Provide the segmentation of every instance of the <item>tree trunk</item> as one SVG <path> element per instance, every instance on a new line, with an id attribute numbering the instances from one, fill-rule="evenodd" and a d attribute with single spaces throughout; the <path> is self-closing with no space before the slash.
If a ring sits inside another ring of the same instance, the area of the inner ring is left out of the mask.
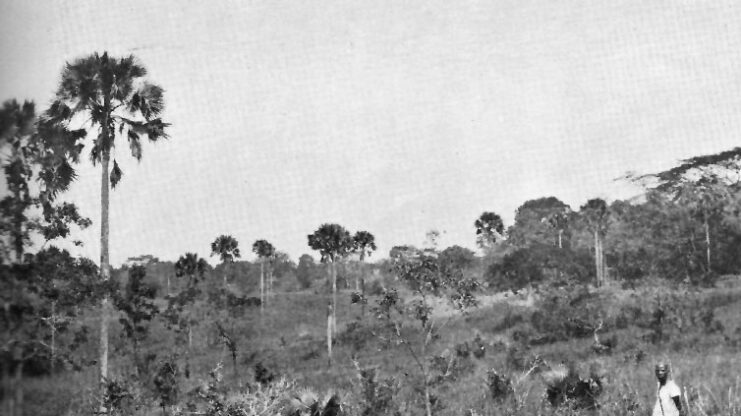
<path id="1" fill-rule="evenodd" d="M 710 231 L 709 222 L 707 216 L 705 216 L 704 221 L 705 238 L 706 248 L 706 253 L 707 269 L 709 273 L 711 270 L 711 248 Z"/>
<path id="2" fill-rule="evenodd" d="M 337 291 L 337 278 L 336 265 L 333 260 L 331 265 L 332 275 L 332 331 L 333 335 L 336 334 L 336 315 L 337 303 L 336 299 Z"/>
<path id="3" fill-rule="evenodd" d="M 138 340 L 136 339 L 136 335 L 134 335 L 133 342 L 133 346 L 134 352 L 133 350 L 135 369 L 137 377 L 142 377 L 140 376 L 144 373 L 141 371 L 141 362 L 139 350 Z"/>
<path id="4" fill-rule="evenodd" d="M 56 331 L 55 322 L 55 311 L 56 301 L 52 301 L 51 308 L 50 324 L 51 328 L 50 359 L 50 373 L 53 375 L 55 371 L 55 362 L 56 358 L 55 353 L 55 335 Z"/>
<path id="5" fill-rule="evenodd" d="M 601 272 L 600 261 L 599 246 L 599 242 L 598 231 L 595 230 L 594 233 L 595 255 L 595 261 L 596 281 L 596 285 L 598 288 L 601 284 Z"/>
<path id="6" fill-rule="evenodd" d="M 362 279 L 361 277 L 360 290 L 363 299 L 365 299 L 365 281 L 364 276 Z M 366 302 L 364 301 L 362 302 L 361 303 L 361 316 L 364 316 L 365 312 L 365 308 Z"/>
<path id="7" fill-rule="evenodd" d="M 327 340 L 328 360 L 328 364 L 330 368 L 332 365 L 332 325 L 333 309 L 330 303 L 327 310 Z"/>
<path id="8" fill-rule="evenodd" d="M 101 182 L 101 253 L 100 258 L 101 278 L 104 282 L 110 279 L 109 261 L 109 167 L 110 155 L 108 150 L 103 151 L 101 166 L 102 173 Z M 101 302 L 101 321 L 100 344 L 100 379 L 102 385 L 108 377 L 108 312 L 109 298 L 107 293 L 105 293 Z M 106 133 L 107 127 L 105 124 L 102 129 Z M 106 142 L 101 145 L 105 146 Z"/>
<path id="9" fill-rule="evenodd" d="M 260 311 L 261 315 L 262 315 L 264 308 L 265 299 L 264 296 L 264 260 L 262 260 L 260 264 L 260 298 L 261 302 L 260 307 Z"/>
<path id="10" fill-rule="evenodd" d="M 599 251 L 600 282 L 600 286 L 604 286 L 606 282 L 606 270 L 604 262 L 603 246 L 603 242 L 601 234 L 598 239 Z"/>
<path id="11" fill-rule="evenodd" d="M 188 326 L 188 352 L 190 355 L 190 351 L 192 350 L 192 327 L 189 323 Z"/>
<path id="12" fill-rule="evenodd" d="M 15 411 L 14 416 L 23 416 L 23 406 L 24 394 L 22 385 L 23 371 L 24 361 L 21 359 L 16 367 L 14 384 L 15 384 L 14 398 L 15 404 Z"/>
<path id="13" fill-rule="evenodd" d="M 562 237 L 563 231 L 564 230 L 560 229 L 558 231 L 558 245 L 559 249 L 561 249 L 563 248 L 562 243 Z"/>
<path id="14" fill-rule="evenodd" d="M 273 290 L 273 276 L 272 265 L 269 264 L 267 273 L 268 275 L 268 289 L 267 298 L 269 302 L 272 300 Z"/>
<path id="15" fill-rule="evenodd" d="M 268 293 L 268 298 L 272 300 L 273 292 L 274 279 L 273 278 L 273 265 L 269 263 L 268 270 L 268 281 L 269 286 Z"/>
<path id="16" fill-rule="evenodd" d="M 14 416 L 14 400 L 11 394 L 11 387 L 9 365 L 7 360 L 2 366 L 2 389 L 4 397 L 7 397 L 4 404 L 6 414 L 9 416 Z"/>
<path id="17" fill-rule="evenodd" d="M 422 362 L 423 378 L 424 386 L 425 406 L 426 416 L 432 416 L 432 412 L 430 400 L 429 383 L 428 371 L 426 357 L 426 352 L 427 336 L 422 340 L 421 351 Z M 429 332 L 426 334 L 429 335 Z"/>

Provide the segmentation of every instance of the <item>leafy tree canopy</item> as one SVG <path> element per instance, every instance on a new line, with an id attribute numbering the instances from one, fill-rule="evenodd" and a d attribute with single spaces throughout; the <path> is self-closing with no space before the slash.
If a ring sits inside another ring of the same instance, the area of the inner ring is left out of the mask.
<path id="1" fill-rule="evenodd" d="M 334 262 L 339 258 L 345 257 L 354 247 L 354 240 L 348 231 L 342 226 L 338 224 L 333 224 L 325 223 L 311 234 L 307 236 L 309 248 L 320 252 L 322 262 Z"/>

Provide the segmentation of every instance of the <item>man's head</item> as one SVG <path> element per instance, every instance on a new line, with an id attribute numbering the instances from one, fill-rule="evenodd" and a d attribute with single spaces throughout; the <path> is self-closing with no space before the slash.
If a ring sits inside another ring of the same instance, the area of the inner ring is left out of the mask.
<path id="1" fill-rule="evenodd" d="M 655 365 L 655 373 L 657 377 L 660 382 L 665 382 L 667 378 L 670 371 L 670 369 L 669 365 L 663 362 L 661 362 Z"/>

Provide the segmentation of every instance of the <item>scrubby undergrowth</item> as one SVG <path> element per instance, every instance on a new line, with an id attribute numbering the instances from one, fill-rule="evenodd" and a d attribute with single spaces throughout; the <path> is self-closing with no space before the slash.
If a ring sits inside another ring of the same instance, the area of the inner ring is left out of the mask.
<path id="1" fill-rule="evenodd" d="M 684 400 L 692 415 L 741 415 L 741 358 L 737 353 L 741 340 L 738 318 L 741 314 L 741 290 L 737 287 L 696 291 L 684 289 L 644 289 L 630 291 L 608 288 L 597 290 L 573 288 L 541 290 L 530 308 L 511 295 L 502 301 L 485 304 L 464 316 L 452 317 L 439 334 L 438 348 L 431 353 L 430 367 L 434 371 L 432 405 L 435 415 L 518 415 L 595 413 L 606 415 L 649 414 L 655 395 L 654 362 L 660 359 L 670 361 L 674 379 L 684 388 Z M 263 316 L 249 308 L 235 320 L 236 366 L 212 325 L 200 325 L 194 333 L 194 347 L 190 357 L 173 348 L 167 330 L 155 327 L 141 355 L 155 354 L 148 373 L 136 378 L 124 341 L 114 342 L 112 408 L 121 414 L 292 415 L 341 413 L 350 415 L 423 414 L 424 406 L 412 360 L 400 350 L 378 341 L 376 323 L 346 296 L 338 307 L 338 334 L 334 348 L 334 366 L 328 368 L 326 356 L 324 297 L 310 293 L 278 294 Z M 27 415 L 88 414 L 96 409 L 94 367 L 79 372 L 67 371 L 51 376 L 28 378 L 26 385 L 27 402 Z M 169 358 L 173 364 L 168 371 L 161 370 Z M 565 374 L 558 383 L 553 381 L 554 374 Z"/>

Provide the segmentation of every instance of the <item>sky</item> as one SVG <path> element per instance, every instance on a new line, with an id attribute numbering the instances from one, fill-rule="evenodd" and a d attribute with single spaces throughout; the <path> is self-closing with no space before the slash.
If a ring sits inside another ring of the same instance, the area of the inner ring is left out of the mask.
<path id="1" fill-rule="evenodd" d="M 386 257 L 391 246 L 405 244 L 423 245 L 427 230 L 440 230 L 440 248 L 455 244 L 475 249 L 474 221 L 483 211 L 495 211 L 510 225 L 517 207 L 529 199 L 555 195 L 576 210 L 590 198 L 619 199 L 635 196 L 641 189 L 617 179 L 627 172 L 651 173 L 671 167 L 683 158 L 725 150 L 741 144 L 741 4 L 733 1 L 499 0 L 484 1 L 412 0 L 345 1 L 182 1 L 2 0 L 0 7 L 0 99 L 34 100 L 41 111 L 50 103 L 65 62 L 100 51 L 116 56 L 134 54 L 148 70 L 148 79 L 166 89 L 163 119 L 171 124 L 168 141 L 145 145 L 141 163 L 131 157 L 123 140 L 113 153 L 125 175 L 111 195 L 111 262 L 116 266 L 132 256 L 151 254 L 170 261 L 189 251 L 208 257 L 212 240 L 225 233 L 238 239 L 244 258 L 252 261 L 251 244 L 263 238 L 295 259 L 308 252 L 307 236 L 324 223 L 339 223 L 352 232 L 365 229 L 375 235 L 379 250 L 371 259 Z M 59 243 L 76 254 L 99 259 L 100 170 L 86 161 L 79 167 L 80 177 L 63 199 L 76 203 L 94 225 L 71 236 L 84 242 L 83 248 Z"/>

